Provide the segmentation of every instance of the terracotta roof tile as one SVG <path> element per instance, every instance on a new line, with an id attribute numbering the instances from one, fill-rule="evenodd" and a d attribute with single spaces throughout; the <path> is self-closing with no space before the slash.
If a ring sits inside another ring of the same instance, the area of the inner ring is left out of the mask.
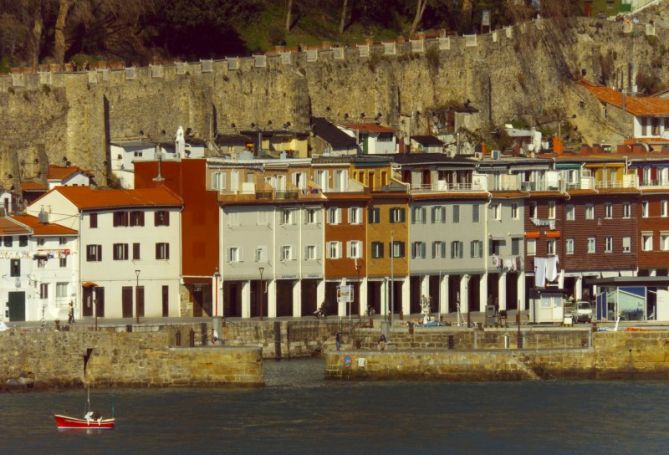
<path id="1" fill-rule="evenodd" d="M 41 191 L 45 192 L 47 191 L 47 187 L 41 182 L 33 181 L 21 181 L 20 185 L 22 191 Z"/>
<path id="2" fill-rule="evenodd" d="M 44 224 L 40 223 L 37 217 L 29 215 L 13 215 L 12 218 L 21 223 L 30 227 L 35 235 L 42 236 L 57 235 L 62 236 L 73 235 L 77 235 L 77 231 L 73 229 L 54 223 Z"/>
<path id="3" fill-rule="evenodd" d="M 624 96 L 625 110 L 636 116 L 659 116 L 664 117 L 669 116 L 669 100 L 658 97 L 646 97 Z M 611 88 L 594 84 L 588 81 L 583 80 L 579 82 L 602 102 L 616 106 L 623 109 L 623 94 Z"/>
<path id="4" fill-rule="evenodd" d="M 47 180 L 63 180 L 77 173 L 85 173 L 83 170 L 76 166 L 69 166 L 49 165 L 47 176 Z"/>
<path id="5" fill-rule="evenodd" d="M 348 123 L 343 126 L 349 129 L 372 133 L 394 133 L 396 130 L 392 128 L 383 126 L 379 124 L 373 123 Z"/>
<path id="6" fill-rule="evenodd" d="M 2 217 L 0 220 L 0 235 L 28 235 L 31 233 L 29 229 L 16 222 L 11 218 L 7 217 Z"/>
<path id="7" fill-rule="evenodd" d="M 58 191 L 80 209 L 84 210 L 123 207 L 183 206 L 183 200 L 171 190 L 164 186 L 131 190 L 121 189 L 95 189 L 88 187 L 76 186 L 65 186 L 55 188 L 51 191 Z"/>

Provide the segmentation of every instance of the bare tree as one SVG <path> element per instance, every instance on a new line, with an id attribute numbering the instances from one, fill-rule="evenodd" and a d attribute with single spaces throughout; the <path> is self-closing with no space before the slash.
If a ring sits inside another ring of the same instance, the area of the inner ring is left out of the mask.
<path id="1" fill-rule="evenodd" d="M 33 15 L 33 24 L 31 32 L 29 63 L 32 68 L 36 68 L 39 63 L 39 57 L 41 46 L 43 29 L 44 27 L 44 20 L 42 8 L 42 1 L 37 1 L 33 6 L 32 17 Z"/>
<path id="2" fill-rule="evenodd" d="M 59 0 L 58 13 L 54 29 L 54 57 L 57 63 L 61 64 L 63 63 L 66 50 L 66 32 L 67 18 L 72 4 L 72 0 Z"/>
<path id="3" fill-rule="evenodd" d="M 416 7 L 416 11 L 414 19 L 410 31 L 410 35 L 414 35 L 418 26 L 420 23 L 428 3 L 428 0 L 417 0 Z"/>
<path id="4" fill-rule="evenodd" d="M 292 22 L 292 8 L 293 0 L 288 0 L 286 16 L 286 20 L 285 27 L 286 32 L 289 32 L 291 28 Z"/>
<path id="5" fill-rule="evenodd" d="M 341 15 L 341 17 L 339 27 L 339 34 L 343 33 L 346 25 L 347 10 L 348 0 L 343 0 Z"/>

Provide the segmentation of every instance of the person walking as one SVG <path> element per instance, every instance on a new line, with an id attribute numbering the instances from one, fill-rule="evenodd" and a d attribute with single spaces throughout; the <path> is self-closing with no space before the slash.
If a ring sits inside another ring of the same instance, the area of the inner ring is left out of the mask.
<path id="1" fill-rule="evenodd" d="M 336 347 L 337 351 L 340 351 L 341 345 L 341 332 L 337 332 L 336 335 Z"/>
<path id="2" fill-rule="evenodd" d="M 74 316 L 74 308 L 73 303 L 71 300 L 69 304 L 68 317 L 68 323 L 70 324 L 74 324 L 75 321 Z"/>

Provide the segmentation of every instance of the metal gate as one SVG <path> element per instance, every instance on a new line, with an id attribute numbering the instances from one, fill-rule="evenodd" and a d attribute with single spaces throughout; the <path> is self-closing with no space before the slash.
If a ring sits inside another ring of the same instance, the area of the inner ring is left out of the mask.
<path id="1" fill-rule="evenodd" d="M 8 301 L 9 321 L 25 321 L 25 291 L 20 291 L 18 292 L 8 292 Z"/>

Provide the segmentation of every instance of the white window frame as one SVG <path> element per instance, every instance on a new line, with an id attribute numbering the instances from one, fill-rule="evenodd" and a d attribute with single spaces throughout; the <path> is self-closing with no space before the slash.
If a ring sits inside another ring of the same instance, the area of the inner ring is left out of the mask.
<path id="1" fill-rule="evenodd" d="M 660 250 L 663 251 L 669 251 L 669 232 L 661 232 L 660 235 Z"/>
<path id="2" fill-rule="evenodd" d="M 565 241 L 565 249 L 566 255 L 574 255 L 575 251 L 575 242 L 573 238 L 567 238 Z"/>
<path id="3" fill-rule="evenodd" d="M 661 208 L 661 216 L 662 218 L 666 218 L 669 217 L 669 201 L 667 200 L 661 200 L 661 204 L 660 202 Z"/>
<path id="4" fill-rule="evenodd" d="M 230 263 L 237 263 L 241 262 L 241 248 L 239 247 L 234 246 L 234 247 L 228 247 L 227 262 Z"/>
<path id="5" fill-rule="evenodd" d="M 610 202 L 606 202 L 604 205 L 605 210 L 604 213 L 604 218 L 607 219 L 612 219 L 613 217 L 613 204 Z"/>
<path id="6" fill-rule="evenodd" d="M 57 282 L 56 285 L 56 298 L 67 298 L 69 294 L 69 283 L 67 282 Z"/>
<path id="7" fill-rule="evenodd" d="M 653 251 L 653 233 L 647 232 L 645 232 L 641 234 L 642 251 Z"/>
<path id="8" fill-rule="evenodd" d="M 585 219 L 588 220 L 594 220 L 595 216 L 595 209 L 594 204 L 586 204 L 585 207 Z"/>
<path id="9" fill-rule="evenodd" d="M 498 203 L 492 203 L 491 206 L 491 217 L 492 219 L 497 221 L 501 221 L 501 203 L 497 202 Z"/>
<path id="10" fill-rule="evenodd" d="M 536 239 L 527 239 L 526 246 L 526 255 L 529 256 L 535 256 L 536 254 Z"/>
<path id="11" fill-rule="evenodd" d="M 337 225 L 341 224 L 341 208 L 335 207 L 332 207 L 328 208 L 328 224 L 333 225 Z"/>
<path id="12" fill-rule="evenodd" d="M 626 254 L 631 253 L 631 237 L 627 236 L 626 237 L 622 237 L 622 252 Z"/>
<path id="13" fill-rule="evenodd" d="M 548 239 L 547 242 L 547 255 L 556 255 L 557 248 L 556 247 L 556 239 Z"/>
<path id="14" fill-rule="evenodd" d="M 548 201 L 548 219 L 556 219 L 556 202 L 552 200 Z"/>
<path id="15" fill-rule="evenodd" d="M 314 208 L 308 208 L 306 209 L 305 210 L 305 224 L 310 225 L 318 224 L 319 221 L 318 216 L 319 210 Z"/>
<path id="16" fill-rule="evenodd" d="M 625 219 L 631 218 L 631 204 L 628 202 L 624 202 L 623 205 L 623 218 L 627 218 Z"/>
<path id="17" fill-rule="evenodd" d="M 434 206 L 436 207 L 432 207 L 432 223 L 435 224 L 442 224 L 446 222 L 446 207 L 442 206 Z"/>
<path id="18" fill-rule="evenodd" d="M 348 210 L 348 220 L 349 224 L 354 225 L 358 225 L 362 224 L 362 208 L 360 207 L 350 207 Z"/>
<path id="19" fill-rule="evenodd" d="M 586 253 L 591 254 L 595 254 L 596 252 L 596 237 L 589 237 L 587 238 L 586 249 Z"/>
<path id="20" fill-rule="evenodd" d="M 330 241 L 327 245 L 328 251 L 327 251 L 329 260 L 330 259 L 340 259 L 341 257 L 341 242 L 339 241 Z"/>
<path id="21" fill-rule="evenodd" d="M 511 218 L 515 220 L 519 219 L 519 205 L 517 202 L 513 202 L 511 205 Z"/>
<path id="22" fill-rule="evenodd" d="M 642 218 L 648 218 L 649 216 L 649 201 L 647 200 L 643 200 L 641 203 Z"/>
<path id="23" fill-rule="evenodd" d="M 347 257 L 353 259 L 362 259 L 362 241 L 357 240 L 347 241 Z"/>
<path id="24" fill-rule="evenodd" d="M 281 245 L 280 250 L 280 261 L 286 262 L 287 261 L 292 261 L 295 259 L 293 255 L 293 247 L 290 245 Z"/>
<path id="25" fill-rule="evenodd" d="M 267 261 L 267 247 L 263 245 L 262 245 L 255 247 L 254 257 L 254 261 L 257 263 L 266 263 Z"/>
<path id="26" fill-rule="evenodd" d="M 280 224 L 285 226 L 294 224 L 294 215 L 295 209 L 284 208 L 282 210 L 281 208 L 280 219 Z"/>
<path id="27" fill-rule="evenodd" d="M 605 242 L 604 253 L 612 253 L 613 251 L 613 237 L 611 236 L 606 236 L 605 238 Z"/>
<path id="28" fill-rule="evenodd" d="M 565 217 L 567 221 L 575 221 L 575 214 L 576 210 L 575 206 L 570 204 L 566 206 L 565 211 Z"/>
<path id="29" fill-rule="evenodd" d="M 306 245 L 305 248 L 305 261 L 314 261 L 318 260 L 318 249 L 317 245 Z"/>

